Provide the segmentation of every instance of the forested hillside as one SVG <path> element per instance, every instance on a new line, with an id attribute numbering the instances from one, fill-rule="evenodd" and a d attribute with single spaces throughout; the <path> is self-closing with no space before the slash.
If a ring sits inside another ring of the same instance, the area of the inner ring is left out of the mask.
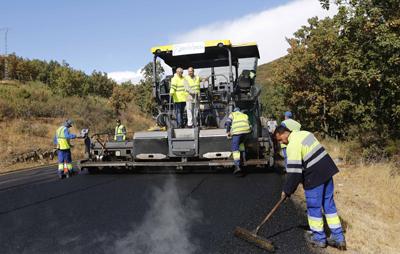
<path id="1" fill-rule="evenodd" d="M 357 140 L 366 154 L 380 158 L 390 156 L 399 152 L 400 122 L 400 22 L 399 1 L 386 1 L 359 0 L 346 3 L 338 0 L 339 12 L 334 17 L 321 20 L 314 18 L 309 19 L 309 24 L 300 28 L 292 38 L 287 39 L 289 47 L 287 56 L 265 65 L 259 67 L 258 82 L 264 85 L 263 100 L 266 112 L 280 116 L 284 110 L 291 110 L 304 128 L 324 135 L 344 140 Z M 325 8 L 329 8 L 329 1 L 320 1 Z"/>
<path id="2" fill-rule="evenodd" d="M 9 80 L 3 80 L 0 84 L 0 128 L 2 132 L 0 139 L 0 169 L 5 170 L 15 167 L 26 167 L 26 164 L 15 165 L 15 162 L 24 162 L 30 164 L 41 157 L 41 152 L 51 150 L 53 146 L 52 141 L 55 131 L 67 118 L 73 119 L 75 123 L 72 132 L 76 133 L 82 128 L 90 128 L 90 133 L 113 133 L 116 119 L 119 118 L 127 128 L 130 136 L 135 131 L 145 129 L 153 124 L 150 114 L 152 110 L 151 97 L 151 76 L 152 64 L 147 64 L 143 70 L 143 78 L 138 84 L 126 83 L 118 85 L 104 73 L 95 71 L 90 75 L 72 68 L 65 62 L 61 64 L 55 61 L 45 62 L 47 61 L 24 59 L 13 54 L 6 59 L 0 59 L 0 69 L 3 70 L 5 61 L 7 63 Z M 83 156 L 83 142 L 75 141 L 76 148 L 72 150 L 76 156 Z M 0 71 L 2 78 L 4 77 L 4 72 Z"/>

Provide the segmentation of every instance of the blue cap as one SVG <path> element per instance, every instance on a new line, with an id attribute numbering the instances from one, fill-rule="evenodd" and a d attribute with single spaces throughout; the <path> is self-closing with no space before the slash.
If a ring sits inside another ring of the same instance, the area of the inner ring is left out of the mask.
<path id="1" fill-rule="evenodd" d="M 239 112 L 240 110 L 240 108 L 239 107 L 235 107 L 233 111 L 235 112 Z"/>
<path id="2" fill-rule="evenodd" d="M 292 112 L 288 111 L 287 110 L 284 114 L 284 116 L 289 117 L 287 118 L 292 118 Z"/>

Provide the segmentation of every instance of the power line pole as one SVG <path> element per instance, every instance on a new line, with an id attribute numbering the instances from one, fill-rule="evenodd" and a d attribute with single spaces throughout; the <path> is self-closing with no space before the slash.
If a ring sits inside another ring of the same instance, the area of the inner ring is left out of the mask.
<path id="1" fill-rule="evenodd" d="M 8 34 L 9 28 L 7 27 L 0 29 L 5 31 L 4 41 L 5 45 L 4 66 L 4 80 L 8 80 Z"/>

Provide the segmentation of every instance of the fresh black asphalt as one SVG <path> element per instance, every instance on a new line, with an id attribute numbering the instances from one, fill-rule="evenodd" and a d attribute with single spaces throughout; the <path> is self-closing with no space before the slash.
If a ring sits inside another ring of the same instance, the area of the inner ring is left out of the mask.
<path id="1" fill-rule="evenodd" d="M 232 232 L 237 225 L 252 230 L 279 199 L 282 182 L 282 177 L 275 173 L 251 173 L 243 178 L 237 178 L 228 173 L 163 174 L 98 174 L 92 175 L 85 173 L 61 181 L 57 178 L 54 167 L 44 168 L 0 175 L 0 252 L 4 254 L 9 253 L 157 253 L 268 253 L 254 246 L 234 237 Z M 303 234 L 307 224 L 305 212 L 288 200 L 278 210 L 261 231 L 261 235 L 271 240 L 277 248 L 276 253 L 315 253 L 304 242 Z M 173 247 L 170 251 L 171 240 L 180 242 L 172 242 Z"/>

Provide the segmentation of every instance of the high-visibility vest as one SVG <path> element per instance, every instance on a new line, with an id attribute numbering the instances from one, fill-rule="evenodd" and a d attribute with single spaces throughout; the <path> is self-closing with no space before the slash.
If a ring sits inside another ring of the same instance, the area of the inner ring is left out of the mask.
<path id="1" fill-rule="evenodd" d="M 313 134 L 307 131 L 293 131 L 289 136 L 288 140 L 289 144 L 287 146 L 288 166 L 287 171 L 290 173 L 302 173 L 303 167 L 305 165 L 307 169 L 308 159 L 311 158 L 319 149 L 323 149 L 323 154 L 327 154 L 326 152 L 318 141 Z M 313 159 L 321 159 L 321 156 L 316 156 L 318 157 Z M 312 162 L 318 162 L 317 160 Z"/>
<path id="2" fill-rule="evenodd" d="M 292 131 L 288 138 L 287 153 L 287 163 L 286 170 L 288 174 L 288 178 L 293 176 L 289 182 L 289 178 L 285 187 L 284 188 L 286 193 L 290 194 L 294 192 L 299 182 L 303 181 L 303 185 L 304 189 L 309 189 L 324 183 L 332 177 L 338 170 L 335 164 L 327 152 L 313 134 L 307 131 Z"/>
<path id="3" fill-rule="evenodd" d="M 188 94 L 185 89 L 184 84 L 185 79 L 182 75 L 182 77 L 179 77 L 176 73 L 173 78 L 171 80 L 170 96 L 173 96 L 173 100 L 175 103 L 182 102 L 186 102 L 186 99 Z"/>
<path id="4" fill-rule="evenodd" d="M 232 112 L 229 116 L 229 117 L 232 121 L 231 130 L 231 134 L 234 135 L 249 133 L 251 132 L 250 124 L 249 122 L 248 115 L 241 112 Z"/>
<path id="5" fill-rule="evenodd" d="M 300 131 L 301 127 L 301 124 L 298 122 L 292 119 L 287 119 L 283 121 L 282 121 L 281 125 L 283 125 L 291 131 Z"/>
<path id="6" fill-rule="evenodd" d="M 200 94 L 200 77 L 196 75 L 193 78 L 189 75 L 185 77 L 185 78 L 188 83 L 190 90 L 195 92 L 196 94 Z"/>
<path id="7" fill-rule="evenodd" d="M 65 136 L 65 131 L 67 127 L 63 126 L 62 126 L 58 128 L 56 132 L 57 142 L 57 148 L 61 150 L 66 150 L 70 149 L 70 145 L 69 141 Z"/>
<path id="8" fill-rule="evenodd" d="M 125 128 L 122 124 L 115 127 L 115 135 L 114 140 L 118 140 L 118 137 L 122 137 L 121 141 L 122 140 L 125 140 L 126 138 L 126 136 L 124 132 L 125 132 Z"/>

